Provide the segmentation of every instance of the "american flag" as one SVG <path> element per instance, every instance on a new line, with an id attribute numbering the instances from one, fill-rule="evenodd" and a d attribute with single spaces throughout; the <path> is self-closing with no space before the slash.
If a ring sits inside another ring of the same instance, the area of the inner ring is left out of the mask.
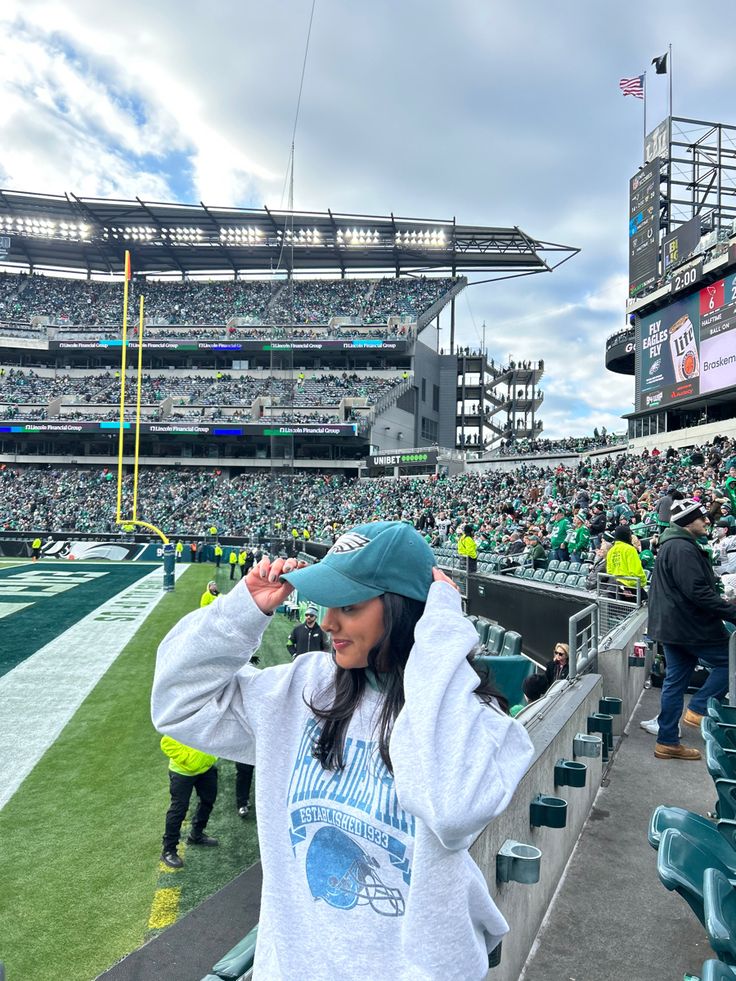
<path id="1" fill-rule="evenodd" d="M 630 95 L 640 99 L 644 99 L 644 75 L 640 75 L 632 78 L 622 78 L 619 82 L 619 86 L 625 96 Z"/>

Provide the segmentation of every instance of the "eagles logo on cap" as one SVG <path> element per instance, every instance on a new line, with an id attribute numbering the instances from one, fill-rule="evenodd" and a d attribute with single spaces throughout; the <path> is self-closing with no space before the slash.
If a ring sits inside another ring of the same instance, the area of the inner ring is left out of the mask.
<path id="1" fill-rule="evenodd" d="M 364 547 L 369 544 L 370 540 L 363 535 L 353 532 L 348 532 L 339 537 L 330 549 L 327 554 L 337 554 L 355 551 Z"/>

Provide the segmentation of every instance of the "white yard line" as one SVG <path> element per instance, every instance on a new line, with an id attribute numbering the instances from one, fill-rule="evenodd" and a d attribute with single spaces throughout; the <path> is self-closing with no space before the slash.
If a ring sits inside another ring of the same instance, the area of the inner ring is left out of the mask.
<path id="1" fill-rule="evenodd" d="M 99 607 L 13 669 L 0 679 L 0 758 L 6 763 L 0 770 L 0 810 L 7 803 L 46 751 L 54 742 L 85 699 L 122 651 L 162 597 L 162 571 L 159 567 Z M 185 569 L 177 567 L 177 579 Z"/>

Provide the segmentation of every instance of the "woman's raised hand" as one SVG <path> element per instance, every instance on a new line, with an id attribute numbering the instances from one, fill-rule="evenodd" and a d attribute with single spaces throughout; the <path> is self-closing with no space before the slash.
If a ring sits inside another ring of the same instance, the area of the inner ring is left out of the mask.
<path id="1" fill-rule="evenodd" d="M 280 581 L 280 576 L 284 573 L 292 572 L 307 565 L 292 558 L 287 559 L 279 558 L 273 562 L 265 555 L 258 564 L 252 567 L 245 578 L 246 585 L 255 603 L 263 613 L 270 614 L 287 599 L 294 589 L 288 582 Z"/>
<path id="2" fill-rule="evenodd" d="M 459 591 L 459 588 L 455 582 L 445 574 L 442 570 L 435 566 L 432 570 L 433 581 L 440 581 L 445 582 L 452 586 L 455 589 Z"/>

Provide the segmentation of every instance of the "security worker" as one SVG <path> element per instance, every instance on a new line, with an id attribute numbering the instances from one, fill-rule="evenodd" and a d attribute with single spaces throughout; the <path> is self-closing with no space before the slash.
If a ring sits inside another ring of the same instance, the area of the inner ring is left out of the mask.
<path id="1" fill-rule="evenodd" d="M 41 552 L 42 542 L 41 537 L 36 537 L 32 542 L 31 549 L 32 547 L 32 561 L 37 562 Z"/>
<path id="2" fill-rule="evenodd" d="M 217 569 L 219 569 L 223 553 L 222 546 L 217 542 L 214 547 L 214 551 L 215 563 Z"/>
<path id="3" fill-rule="evenodd" d="M 199 608 L 206 607 L 216 600 L 219 594 L 219 589 L 215 580 L 208 581 L 207 587 L 200 600 Z"/>
<path id="4" fill-rule="evenodd" d="M 245 576 L 245 567 L 247 559 L 247 552 L 245 547 L 241 547 L 238 554 L 237 560 L 241 579 Z"/>
<path id="5" fill-rule="evenodd" d="M 306 608 L 304 623 L 298 624 L 291 632 L 287 641 L 287 649 L 293 659 L 301 654 L 317 651 L 329 651 L 329 643 L 326 634 L 317 623 L 317 608 L 311 605 Z"/>
<path id="6" fill-rule="evenodd" d="M 231 548 L 228 561 L 230 568 L 230 580 L 234 580 L 235 571 L 238 561 L 238 556 L 237 552 L 235 548 Z"/>
<path id="7" fill-rule="evenodd" d="M 459 539 L 457 545 L 457 552 L 458 556 L 467 558 L 468 572 L 475 572 L 477 567 L 477 546 L 473 536 L 474 527 L 470 524 L 466 524 L 463 529 L 463 534 Z"/>
<path id="8" fill-rule="evenodd" d="M 183 543 L 179 539 L 175 545 L 176 562 L 181 562 L 184 548 Z"/>

